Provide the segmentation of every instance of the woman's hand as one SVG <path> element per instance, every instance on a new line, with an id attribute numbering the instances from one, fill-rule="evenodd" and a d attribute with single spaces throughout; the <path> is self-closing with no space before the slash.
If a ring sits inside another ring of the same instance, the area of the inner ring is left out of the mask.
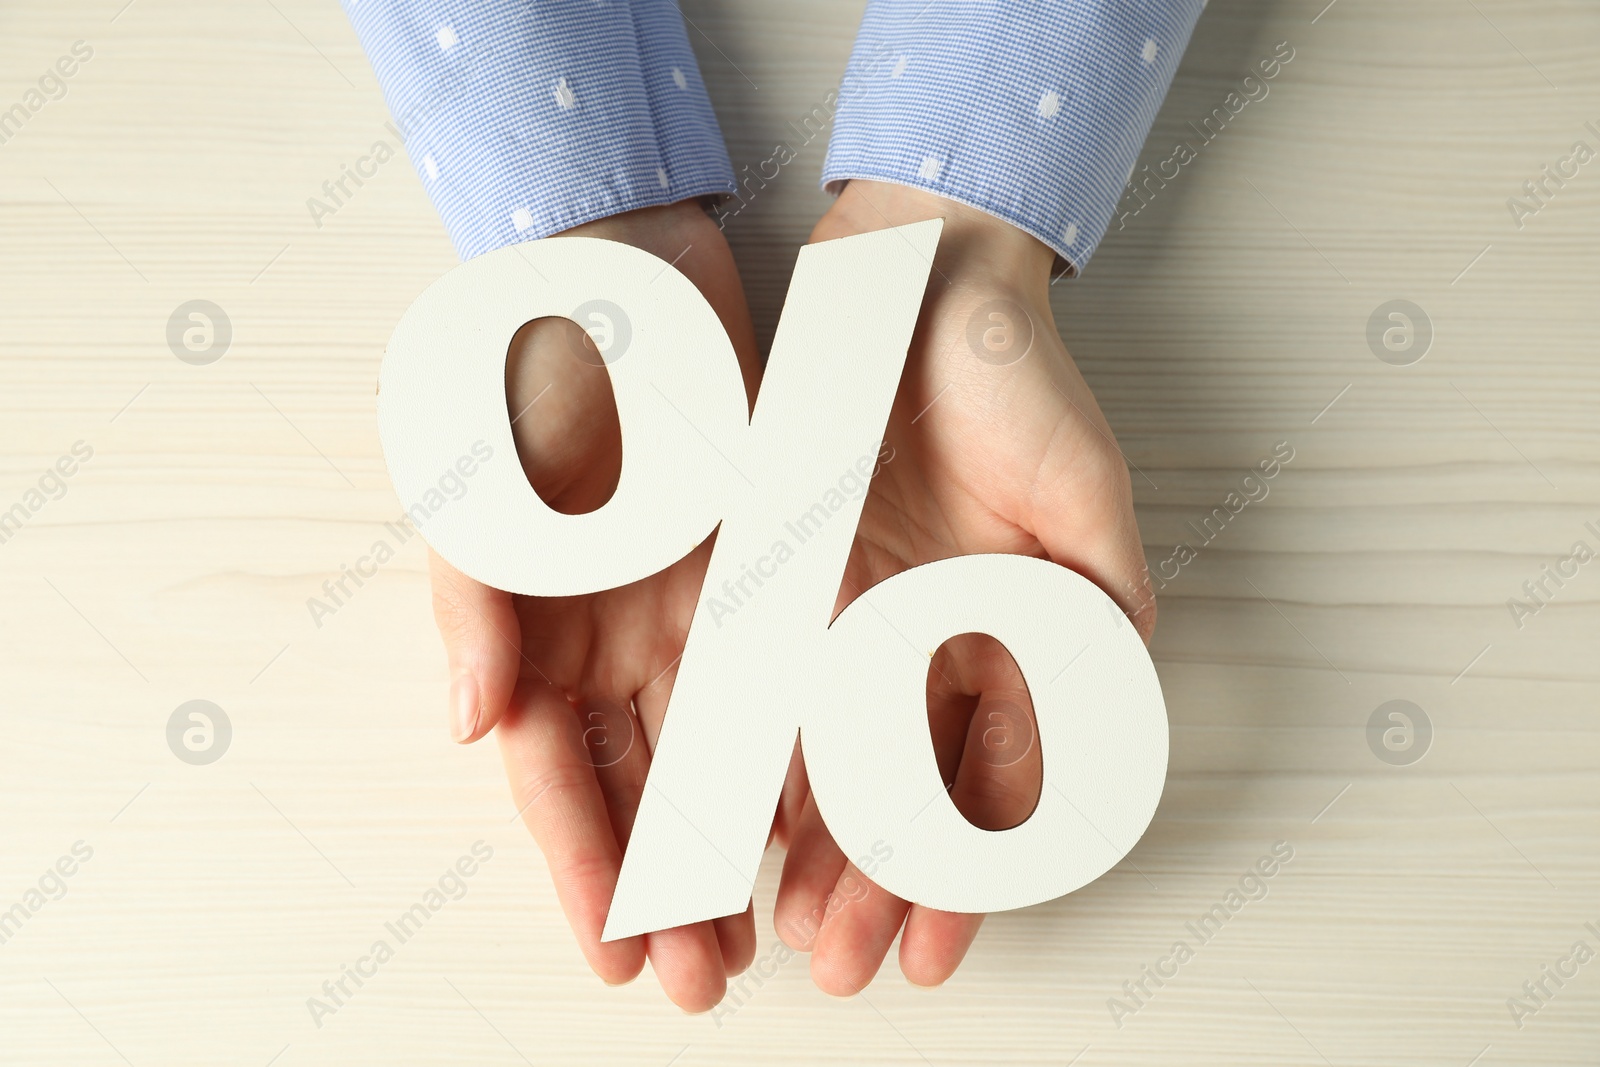
<path id="1" fill-rule="evenodd" d="M 1046 557 L 1093 580 L 1122 606 L 1147 641 L 1156 613 L 1133 511 L 1127 466 L 1094 399 L 1060 341 L 1048 300 L 1052 251 L 1036 239 L 987 213 L 904 186 L 854 179 L 814 229 L 814 242 L 940 217 L 946 222 L 886 436 L 890 451 L 873 481 L 839 598 L 840 609 L 866 588 L 914 565 L 986 551 Z M 911 905 L 874 885 L 836 846 L 809 799 L 793 832 L 775 910 L 777 932 L 791 947 L 812 952 L 811 972 L 819 988 L 837 995 L 852 995 L 871 981 L 903 923 L 900 968 L 914 984 L 937 985 L 955 972 L 983 918 Z M 1033 811 L 1041 786 L 1041 763 L 1026 685 L 1012 660 L 995 640 L 967 634 L 947 642 L 933 660 L 929 689 L 930 724 L 942 776 L 958 809 L 979 828 L 1000 829 L 1019 824 Z"/>
<path id="2" fill-rule="evenodd" d="M 449 718 L 452 737 L 466 744 L 496 728 L 515 803 L 545 856 L 562 905 L 589 965 L 608 983 L 626 983 L 639 973 L 647 956 L 669 998 L 687 1011 L 706 1011 L 723 998 L 726 977 L 744 971 L 755 954 L 752 912 L 609 943 L 600 937 L 710 552 L 709 541 L 668 569 L 624 587 L 584 596 L 553 598 L 516 596 L 478 584 L 435 555 L 431 564 L 435 616 L 448 652 L 451 675 Z M 611 497 L 621 468 L 621 439 L 607 371 L 589 336 L 568 319 L 540 319 L 521 328 L 508 353 L 507 394 L 518 455 L 532 485 L 550 506 L 567 513 L 591 512 Z M 674 265 L 696 285 L 722 320 L 744 371 L 748 395 L 753 398 L 760 368 L 742 287 L 722 232 L 694 201 L 632 212 L 577 227 L 564 234 L 609 239 L 639 247 Z"/>

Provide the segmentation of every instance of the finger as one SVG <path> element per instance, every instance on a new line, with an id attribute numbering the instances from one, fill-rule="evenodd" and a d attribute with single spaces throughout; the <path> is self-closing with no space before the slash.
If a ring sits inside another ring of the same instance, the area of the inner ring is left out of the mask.
<path id="1" fill-rule="evenodd" d="M 754 958 L 755 940 L 753 905 L 741 914 L 648 935 L 648 955 L 665 992 L 680 1008 L 692 1012 L 707 1011 L 721 1000 L 726 990 L 726 977 L 742 973 Z M 627 820 L 630 825 L 645 783 L 649 753 L 659 735 L 680 661 L 674 660 L 634 695 L 633 755 L 617 764 L 620 769 L 636 760 L 638 769 Z M 617 804 L 627 803 L 619 788 Z M 601 771 L 603 783 L 609 771 Z M 626 831 L 619 839 L 627 841 Z"/>
<path id="2" fill-rule="evenodd" d="M 807 797 L 793 833 L 784 864 L 774 908 L 774 926 L 781 940 L 796 951 L 811 951 L 822 926 L 829 897 L 844 872 L 847 861 L 824 824 L 813 798 Z"/>
<path id="3" fill-rule="evenodd" d="M 616 698 L 593 697 L 580 700 L 575 706 L 583 757 L 592 767 L 618 847 L 625 853 L 645 785 L 649 760 L 638 721 L 628 701 Z"/>
<path id="4" fill-rule="evenodd" d="M 475 741 L 495 726 L 506 709 L 518 676 L 521 658 L 520 631 L 511 594 L 480 584 L 455 569 L 439 555 L 429 551 L 435 620 L 445 645 L 452 679 L 449 698 L 449 723 L 451 735 L 459 744 Z"/>
<path id="5" fill-rule="evenodd" d="M 605 943 L 600 940 L 620 869 L 621 854 L 593 768 L 584 757 L 578 721 L 562 692 L 538 680 L 524 680 L 516 689 L 497 732 L 514 802 L 544 855 L 562 908 L 588 964 L 603 980 L 615 985 L 635 978 L 645 962 L 645 943 L 641 936 Z"/>
<path id="6" fill-rule="evenodd" d="M 977 828 L 994 831 L 1009 829 L 1025 821 L 1037 805 L 1042 785 L 1042 756 L 1031 702 L 1026 689 L 1020 686 L 985 689 L 978 699 L 950 795 L 958 811 Z"/>
<path id="7" fill-rule="evenodd" d="M 780 797 L 769 844 L 776 842 L 780 848 L 788 849 L 802 814 L 809 791 L 809 783 L 798 738 L 791 757 Z"/>
<path id="8" fill-rule="evenodd" d="M 1058 457 L 1039 471 L 1026 523 L 1053 561 L 1094 580 L 1123 610 L 1147 644 L 1156 622 L 1156 603 L 1133 508 L 1129 463 L 1116 443 L 1088 387 L 1069 358 L 1057 367 L 1063 378 L 1052 383 L 1078 416 L 1072 422 L 1070 447 L 1055 450 Z"/>
<path id="9" fill-rule="evenodd" d="M 812 954 L 811 973 L 814 983 L 823 991 L 835 996 L 852 996 L 860 992 L 875 977 L 906 917 L 909 906 L 907 902 L 870 882 L 853 864 L 849 864 L 841 876 L 828 903 L 825 917 Z"/>
<path id="10" fill-rule="evenodd" d="M 619 700 L 595 698 L 582 701 L 576 707 L 586 757 L 593 766 L 618 845 L 625 854 L 646 781 L 649 761 L 641 725 L 629 704 Z M 741 915 L 714 919 L 713 932 L 721 957 L 721 967 L 727 975 L 739 974 L 754 958 L 755 940 L 752 910 L 748 909 Z M 699 995 L 691 985 L 683 995 L 695 1002 Z M 674 997 L 681 1006 L 688 1006 Z"/>
<path id="11" fill-rule="evenodd" d="M 937 649 L 930 662 L 926 690 L 930 738 L 932 742 L 940 781 L 948 790 L 953 783 L 963 752 L 981 686 L 963 677 L 963 670 L 969 667 L 974 658 L 973 645 L 986 640 L 998 648 L 1004 648 L 987 635 L 963 634 L 950 638 Z"/>
<path id="12" fill-rule="evenodd" d="M 1024 821 L 1036 806 L 1042 781 L 1042 758 L 1032 700 L 1020 668 L 1005 646 L 988 634 L 968 633 L 951 638 L 939 647 L 929 670 L 927 692 L 931 736 L 941 776 L 949 785 L 949 796 L 960 813 L 972 824 L 986 830 L 1003 830 Z"/>
<path id="13" fill-rule="evenodd" d="M 708 921 L 646 934 L 648 956 L 659 982 L 669 998 L 684 1011 L 695 1013 L 708 1011 L 721 1001 L 726 991 L 726 974 L 723 956 L 713 923 Z"/>
<path id="14" fill-rule="evenodd" d="M 984 915 L 948 912 L 913 904 L 907 917 L 899 951 L 900 967 L 907 980 L 918 986 L 930 987 L 940 985 L 950 978 L 963 960 L 984 919 Z"/>
<path id="15" fill-rule="evenodd" d="M 642 731 L 647 753 L 652 752 L 659 737 L 681 657 L 664 669 L 634 695 L 633 702 Z"/>
<path id="16" fill-rule="evenodd" d="M 965 634 L 948 642 L 940 649 L 941 674 L 930 673 L 929 709 L 955 701 L 961 690 L 978 690 L 977 700 L 968 699 L 972 712 L 958 734 L 949 730 L 955 716 L 946 714 L 944 729 L 934 729 L 934 741 L 941 765 L 952 769 L 951 800 L 963 817 L 981 829 L 998 830 L 1021 824 L 1037 806 L 1042 780 L 1042 758 L 1031 699 L 1018 666 L 1002 644 L 987 635 Z M 984 916 L 950 912 L 914 905 L 907 918 L 899 952 L 901 970 L 914 985 L 933 986 L 947 981 L 965 957 Z"/>
<path id="17" fill-rule="evenodd" d="M 725 977 L 743 970 L 754 956 L 753 913 L 748 909 L 744 914 L 645 935 L 646 953 L 666 994 L 684 1011 L 704 1012 L 720 1001 L 725 991 Z M 617 846 L 624 854 L 646 782 L 649 759 L 642 728 L 629 702 L 617 698 L 593 697 L 579 701 L 575 707 L 583 756 L 593 770 Z"/>
<path id="18" fill-rule="evenodd" d="M 754 959 L 756 948 L 756 937 L 753 906 L 753 901 L 742 914 L 722 917 L 712 920 L 722 954 L 725 975 L 731 977 L 743 973 L 750 965 Z"/>

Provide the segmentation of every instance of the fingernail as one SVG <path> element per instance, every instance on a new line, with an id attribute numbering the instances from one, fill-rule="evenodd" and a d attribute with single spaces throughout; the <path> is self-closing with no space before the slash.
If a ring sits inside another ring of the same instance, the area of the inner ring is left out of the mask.
<path id="1" fill-rule="evenodd" d="M 479 691 L 475 676 L 468 670 L 459 671 L 452 684 L 450 698 L 450 726 L 452 738 L 459 743 L 467 741 L 473 734 L 478 724 L 479 714 Z"/>

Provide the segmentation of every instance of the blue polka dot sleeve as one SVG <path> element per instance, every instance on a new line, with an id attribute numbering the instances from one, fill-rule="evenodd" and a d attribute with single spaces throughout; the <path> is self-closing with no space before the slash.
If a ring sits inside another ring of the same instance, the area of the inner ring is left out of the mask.
<path id="1" fill-rule="evenodd" d="M 835 192 L 850 178 L 876 179 L 917 187 L 989 212 L 1036 236 L 1079 271 L 1093 253 L 1111 220 L 1205 0 L 1027 0 L 1023 2 L 956 2 L 952 0 L 870 0 L 839 95 L 822 183 Z"/>
<path id="2" fill-rule="evenodd" d="M 671 0 L 537 0 L 343 0 L 413 163 L 462 259 L 624 211 L 734 190 L 733 172 L 677 7 Z"/>

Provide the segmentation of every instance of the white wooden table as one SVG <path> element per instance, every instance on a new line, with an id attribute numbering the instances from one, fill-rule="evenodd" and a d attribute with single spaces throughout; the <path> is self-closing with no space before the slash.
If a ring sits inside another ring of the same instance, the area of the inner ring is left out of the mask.
<path id="1" fill-rule="evenodd" d="M 410 299 L 454 260 L 410 165 L 393 160 L 318 228 L 305 201 L 390 131 L 372 75 L 338 6 L 312 0 L 76 0 L 0 11 L 0 107 L 10 107 L 81 40 L 93 54 L 0 148 L 0 510 L 24 502 L 26 520 L 0 548 L 0 914 L 20 903 L 0 947 L 0 1062 L 19 1064 L 1032 1064 L 1592 1065 L 1600 1061 L 1600 961 L 1586 964 L 1518 1027 L 1507 1002 L 1581 940 L 1600 952 L 1600 562 L 1583 566 L 1519 627 L 1506 603 L 1581 540 L 1600 550 L 1600 365 L 1595 358 L 1600 162 L 1588 164 L 1518 228 L 1506 203 L 1581 140 L 1600 150 L 1600 9 L 1581 0 L 1216 0 L 1204 16 L 1144 157 L 1155 165 L 1285 40 L 1295 59 L 1057 294 L 1062 329 L 1133 463 L 1141 529 L 1154 565 L 1280 440 L 1295 458 L 1167 587 L 1154 651 L 1172 717 L 1172 772 L 1156 822 L 1125 864 L 1069 899 L 989 920 L 959 976 L 936 992 L 907 988 L 892 961 L 863 998 L 829 1000 L 794 960 L 715 1018 L 682 1016 L 646 978 L 615 991 L 592 979 L 571 942 L 537 852 L 513 815 L 492 745 L 459 750 L 445 734 L 443 659 L 428 616 L 423 547 L 414 541 L 319 628 L 305 604 L 398 513 L 375 438 L 373 384 L 386 335 Z M 735 164 L 758 163 L 838 80 L 862 2 L 684 3 Z M 819 137 L 729 226 L 764 340 L 770 337 L 794 249 L 821 208 Z M 305 1005 L 478 840 L 494 857 L 334 1014 L 314 1024 Z M 199 298 L 223 307 L 233 332 L 225 358 L 199 367 L 173 358 L 165 327 L 175 307 Z M 224 759 L 192 767 L 167 748 L 168 716 L 194 698 L 223 707 L 233 730 Z M 1368 317 L 1395 298 L 1423 308 L 1434 338 L 1419 363 L 1391 366 L 1368 348 Z M 1391 766 L 1368 748 L 1368 717 L 1396 698 L 1424 709 L 1434 733 L 1425 759 Z M 1280 840 L 1294 858 L 1205 945 L 1186 930 Z M 1108 1004 L 1182 939 L 1196 952 L 1117 1025 Z M 92 455 L 30 505 L 29 488 L 79 441 Z M 777 865 L 770 856 L 757 895 L 764 956 Z"/>

